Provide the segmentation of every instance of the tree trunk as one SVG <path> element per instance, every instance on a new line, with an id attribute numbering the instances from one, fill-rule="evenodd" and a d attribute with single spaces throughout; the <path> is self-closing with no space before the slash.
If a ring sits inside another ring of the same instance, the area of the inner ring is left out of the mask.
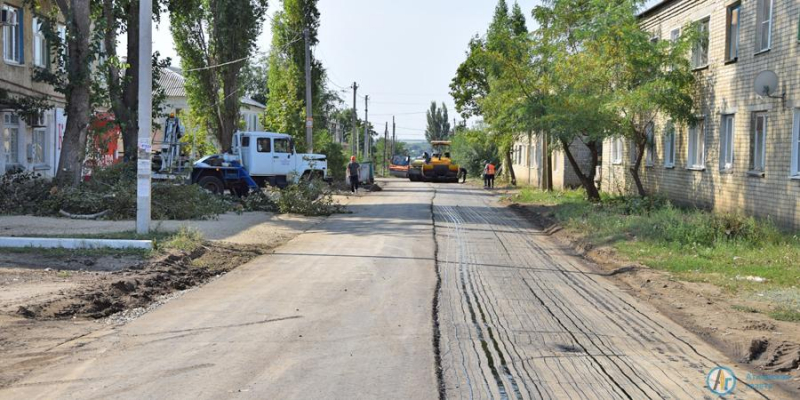
<path id="1" fill-rule="evenodd" d="M 90 64 L 91 54 L 89 45 L 90 31 L 90 7 L 89 0 L 73 0 L 69 3 L 65 0 L 59 0 L 58 4 L 62 14 L 70 16 L 68 23 L 67 45 L 69 49 L 67 71 L 66 105 L 67 123 L 65 129 L 58 171 L 55 178 L 56 184 L 64 186 L 75 186 L 80 183 L 82 175 L 82 168 L 86 152 L 87 132 L 91 113 L 90 102 L 91 89 L 90 74 Z"/>
<path id="2" fill-rule="evenodd" d="M 637 152 L 636 160 L 633 166 L 631 166 L 629 170 L 632 176 L 637 189 L 638 193 L 640 197 L 646 197 L 647 193 L 644 187 L 639 174 L 640 169 L 645 150 L 647 143 L 646 137 L 642 140 L 640 140 L 639 136 L 644 136 L 637 133 L 637 140 L 635 141 Z"/>
<path id="3" fill-rule="evenodd" d="M 569 144 L 563 139 L 561 141 L 566 156 L 582 185 L 586 191 L 589 202 L 600 202 L 600 195 L 594 181 L 596 167 L 598 160 L 598 149 L 596 141 L 591 141 L 586 144 L 592 154 L 592 158 L 588 174 L 583 172 L 578 163 L 571 152 Z"/>
<path id="4" fill-rule="evenodd" d="M 503 161 L 506 167 L 505 169 L 507 172 L 509 176 L 512 185 L 516 186 L 516 178 L 515 173 L 513 168 L 513 164 L 511 156 L 511 151 L 504 151 L 504 159 Z"/>
<path id="5" fill-rule="evenodd" d="M 549 148 L 549 139 L 547 135 L 543 133 L 543 144 L 542 153 L 543 157 L 542 164 L 543 171 L 541 185 L 542 190 L 549 191 L 553 191 L 552 172 L 552 162 L 550 153 Z"/>
<path id="6" fill-rule="evenodd" d="M 124 159 L 128 161 L 136 161 L 138 154 L 138 97 L 139 75 L 139 0 L 130 0 L 127 10 L 127 62 L 128 66 L 125 72 L 125 81 L 121 91 L 122 103 L 120 107 L 126 115 L 119 115 L 117 109 L 113 109 L 121 125 L 124 153 Z"/>
<path id="7" fill-rule="evenodd" d="M 224 98 L 220 112 L 221 118 L 220 144 L 224 152 L 230 151 L 232 144 L 233 134 L 238 128 L 239 118 L 239 109 L 240 101 L 237 93 L 239 89 L 238 71 L 235 71 L 236 67 L 232 65 L 227 67 L 229 69 L 223 76 L 223 92 Z"/>

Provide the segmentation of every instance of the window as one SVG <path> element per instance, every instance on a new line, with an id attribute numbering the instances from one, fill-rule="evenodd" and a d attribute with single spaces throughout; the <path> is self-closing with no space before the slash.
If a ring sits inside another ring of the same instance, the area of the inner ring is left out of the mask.
<path id="1" fill-rule="evenodd" d="M 277 153 L 291 153 L 290 139 L 274 139 L 274 152 Z"/>
<path id="2" fill-rule="evenodd" d="M 723 115 L 722 117 L 720 131 L 720 171 L 729 171 L 733 169 L 734 157 L 734 132 L 735 120 L 734 115 Z"/>
<path id="3" fill-rule="evenodd" d="M 704 155 L 705 151 L 705 141 L 704 120 L 700 119 L 696 124 L 689 128 L 688 163 L 687 167 L 690 169 L 705 169 L 705 163 Z"/>
<path id="4" fill-rule="evenodd" d="M 692 49 L 692 65 L 694 69 L 706 67 L 708 64 L 709 36 L 709 18 L 705 18 L 697 23 L 698 34 L 698 38 Z"/>
<path id="5" fill-rule="evenodd" d="M 268 138 L 258 138 L 257 141 L 257 150 L 258 152 L 267 153 L 271 152 L 271 146 L 270 139 Z"/>
<path id="6" fill-rule="evenodd" d="M 768 116 L 766 112 L 753 113 L 753 127 L 750 139 L 750 155 L 749 170 L 752 172 L 763 173 L 765 169 L 765 154 L 766 134 L 768 127 Z"/>
<path id="7" fill-rule="evenodd" d="M 533 168 L 539 168 L 539 146 L 530 146 L 529 149 L 530 166 Z"/>
<path id="8" fill-rule="evenodd" d="M 726 46 L 726 61 L 734 61 L 738 59 L 739 39 L 740 17 L 741 3 L 737 3 L 728 7 L 727 12 Z"/>
<path id="9" fill-rule="evenodd" d="M 3 29 L 3 55 L 6 62 L 21 64 L 23 63 L 23 51 L 22 43 L 24 43 L 23 36 L 23 13 L 21 9 L 5 5 L 1 8 L 4 16 Z"/>
<path id="10" fill-rule="evenodd" d="M 20 163 L 19 156 L 19 118 L 16 114 L 6 113 L 4 115 L 3 144 L 3 151 L 6 165 L 16 164 Z"/>
<path id="11" fill-rule="evenodd" d="M 771 44 L 772 17 L 774 0 L 758 0 L 756 35 L 756 51 L 759 52 L 770 50 Z"/>
<path id="12" fill-rule="evenodd" d="M 794 120 L 792 140 L 792 157 L 791 176 L 796 178 L 800 178 L 800 109 L 796 109 L 794 115 Z"/>
<path id="13" fill-rule="evenodd" d="M 647 140 L 645 158 L 645 166 L 653 166 L 655 158 L 655 145 L 654 128 L 654 124 L 651 122 L 646 128 L 646 134 Z"/>
<path id="14" fill-rule="evenodd" d="M 674 43 L 678 41 L 680 37 L 680 28 L 674 28 L 670 33 L 670 41 Z"/>
<path id="15" fill-rule="evenodd" d="M 35 128 L 33 131 L 32 141 L 31 145 L 32 149 L 31 153 L 31 160 L 34 165 L 40 165 L 45 164 L 46 144 L 46 130 L 42 128 Z"/>
<path id="16" fill-rule="evenodd" d="M 43 68 L 48 65 L 49 51 L 46 39 L 42 30 L 42 21 L 38 18 L 34 17 L 32 21 L 33 52 L 34 66 Z"/>
<path id="17" fill-rule="evenodd" d="M 622 164 L 623 155 L 624 149 L 623 139 L 619 137 L 613 139 L 612 146 L 612 164 Z"/>
<path id="18" fill-rule="evenodd" d="M 676 146 L 675 129 L 673 124 L 671 121 L 666 124 L 664 135 L 664 166 L 668 168 L 674 167 L 675 163 L 675 150 Z"/>

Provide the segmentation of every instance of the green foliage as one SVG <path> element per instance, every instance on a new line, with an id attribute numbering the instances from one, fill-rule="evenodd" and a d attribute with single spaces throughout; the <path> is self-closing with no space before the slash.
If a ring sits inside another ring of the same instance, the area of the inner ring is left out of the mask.
<path id="1" fill-rule="evenodd" d="M 735 214 L 720 214 L 697 209 L 676 207 L 663 199 L 642 200 L 638 197 L 605 197 L 600 204 L 588 203 L 582 190 L 548 192 L 532 189 L 524 189 L 510 200 L 522 203 L 542 205 L 544 210 L 570 231 L 583 236 L 583 240 L 595 246 L 612 246 L 626 257 L 652 267 L 669 271 L 684 279 L 710 282 L 733 290 L 757 288 L 760 292 L 770 288 L 785 288 L 789 290 L 800 281 L 800 265 L 796 261 L 800 256 L 800 238 L 780 231 L 769 222 Z M 756 276 L 765 278 L 767 282 L 757 283 L 740 278 L 744 276 Z"/>
<path id="2" fill-rule="evenodd" d="M 295 185 L 291 185 L 281 191 L 277 202 L 278 208 L 281 213 L 287 213 L 298 214 L 308 216 L 327 216 L 336 213 L 343 213 L 344 209 L 341 205 L 334 201 L 330 191 L 325 183 L 317 180 L 303 181 Z"/>
<path id="3" fill-rule="evenodd" d="M 329 177 L 338 181 L 345 181 L 345 168 L 349 160 L 342 145 L 333 141 L 327 131 L 320 131 L 315 136 L 315 146 L 317 152 L 326 155 Z"/>
<path id="4" fill-rule="evenodd" d="M 309 44 L 312 48 L 317 45 L 320 16 L 317 6 L 317 0 L 283 0 L 283 10 L 275 13 L 272 26 L 272 48 L 269 55 L 268 98 L 265 120 L 267 130 L 293 135 L 299 151 L 304 151 L 306 146 L 305 129 L 305 46 L 303 38 L 303 30 L 307 28 L 309 32 Z M 312 81 L 312 102 L 315 116 L 320 116 L 325 105 L 321 100 L 325 95 L 324 81 L 325 71 L 320 61 L 315 58 L 312 51 L 311 59 Z"/>
<path id="5" fill-rule="evenodd" d="M 468 173 L 473 176 L 477 176 L 481 175 L 484 167 L 484 161 L 490 161 L 496 164 L 499 162 L 497 145 L 491 136 L 485 130 L 479 127 L 460 131 L 453 137 L 453 141 L 451 149 L 454 161 L 459 165 L 467 169 Z"/>
<path id="6" fill-rule="evenodd" d="M 451 128 L 446 105 L 443 102 L 440 109 L 435 102 L 431 102 L 430 107 L 426 114 L 427 122 L 425 133 L 426 140 L 430 141 L 441 140 L 447 140 L 451 134 Z"/>
<path id="7" fill-rule="evenodd" d="M 58 216 L 61 210 L 72 214 L 85 215 L 105 212 L 104 218 L 113 219 L 135 219 L 136 209 L 136 165 L 131 162 L 96 170 L 90 180 L 74 187 L 56 187 L 49 181 L 35 174 L 25 173 L 13 175 L 4 175 L 0 180 L 0 214 L 11 215 L 24 215 L 29 214 Z M 214 195 L 194 185 L 177 185 L 153 183 L 152 215 L 153 219 L 201 219 L 210 218 L 233 209 L 230 200 Z"/>
<path id="8" fill-rule="evenodd" d="M 177 53 L 181 58 L 186 81 L 185 86 L 189 103 L 194 112 L 209 116 L 206 122 L 210 131 L 214 133 L 223 151 L 230 150 L 233 133 L 238 128 L 240 103 L 242 80 L 242 69 L 256 48 L 256 40 L 260 34 L 267 9 L 267 0 L 174 0 L 169 3 L 171 29 Z"/>
<path id="9" fill-rule="evenodd" d="M 183 149 L 193 156 L 197 159 L 204 156 L 218 153 L 218 149 L 214 142 L 214 138 L 208 130 L 208 116 L 194 111 L 181 110 L 178 116 L 185 129 L 185 134 L 179 139 L 183 145 Z"/>
<path id="10" fill-rule="evenodd" d="M 42 179 L 40 174 L 28 172 L 23 172 L 16 174 L 8 173 L 0 176 L 0 214 L 5 215 L 35 214 L 40 211 L 38 205 L 43 201 L 49 197 L 51 187 L 47 182 Z"/>

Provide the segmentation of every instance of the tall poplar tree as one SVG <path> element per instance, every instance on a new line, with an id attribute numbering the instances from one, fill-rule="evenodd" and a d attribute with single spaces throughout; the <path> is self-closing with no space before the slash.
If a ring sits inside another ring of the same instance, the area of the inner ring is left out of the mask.
<path id="1" fill-rule="evenodd" d="M 240 98 L 245 94 L 246 86 L 242 79 L 242 70 L 256 49 L 256 40 L 261 32 L 267 9 L 267 0 L 171 0 L 168 7 L 170 12 L 171 28 L 177 52 L 181 58 L 189 104 L 197 115 L 207 116 L 205 123 L 214 134 L 224 152 L 230 151 L 233 133 L 237 130 L 240 119 Z"/>
<path id="2" fill-rule="evenodd" d="M 320 14 L 317 7 L 317 0 L 283 0 L 283 9 L 274 15 L 272 27 L 273 36 L 269 59 L 268 90 L 269 94 L 265 120 L 265 126 L 268 130 L 290 134 L 294 137 L 299 149 L 305 149 L 305 47 L 303 31 L 309 29 L 309 45 L 312 49 L 318 44 L 318 31 L 320 24 Z M 321 104 L 325 95 L 324 82 L 324 70 L 320 61 L 315 58 L 312 51 L 311 58 L 311 71 L 312 99 L 314 115 L 320 115 L 325 105 Z M 315 126 L 323 126 L 315 123 Z"/>

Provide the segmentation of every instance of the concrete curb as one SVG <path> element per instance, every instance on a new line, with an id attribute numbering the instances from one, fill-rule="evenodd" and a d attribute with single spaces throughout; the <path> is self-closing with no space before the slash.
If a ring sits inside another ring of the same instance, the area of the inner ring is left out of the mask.
<path id="1" fill-rule="evenodd" d="M 90 249 L 101 248 L 128 249 L 137 249 L 152 250 L 152 240 L 124 240 L 102 239 L 85 239 L 63 238 L 45 238 L 23 237 L 0 237 L 0 248 L 8 247 L 21 248 L 29 247 L 40 248 Z"/>

